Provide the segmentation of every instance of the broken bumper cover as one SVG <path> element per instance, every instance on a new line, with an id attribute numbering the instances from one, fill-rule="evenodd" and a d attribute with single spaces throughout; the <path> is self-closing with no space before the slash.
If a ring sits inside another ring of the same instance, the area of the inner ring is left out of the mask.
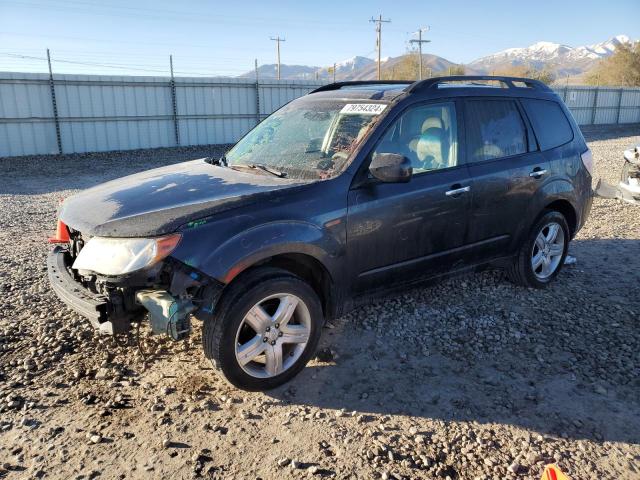
<path id="1" fill-rule="evenodd" d="M 76 312 L 89 320 L 94 327 L 102 333 L 107 334 L 119 333 L 114 330 L 114 325 L 109 319 L 109 308 L 108 299 L 85 288 L 73 278 L 66 265 L 66 251 L 63 247 L 57 246 L 49 253 L 47 260 L 47 268 L 49 281 L 56 295 L 67 305 Z"/>
<path id="2" fill-rule="evenodd" d="M 603 198 L 613 199 L 617 199 L 636 205 L 640 205 L 640 186 L 632 185 L 622 182 L 615 186 L 608 184 L 605 182 L 600 181 L 596 187 L 595 190 L 596 195 Z"/>
<path id="3" fill-rule="evenodd" d="M 619 188 L 621 195 L 621 199 L 625 201 L 633 204 L 640 205 L 640 185 L 636 184 L 629 184 L 622 182 L 619 183 Z"/>

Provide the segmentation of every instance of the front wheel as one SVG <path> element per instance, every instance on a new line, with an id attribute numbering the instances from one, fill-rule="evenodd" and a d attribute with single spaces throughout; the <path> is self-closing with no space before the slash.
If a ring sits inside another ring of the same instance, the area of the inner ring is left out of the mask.
<path id="1" fill-rule="evenodd" d="M 285 383 L 302 370 L 313 354 L 319 341 L 323 319 L 322 309 L 317 295 L 309 285 L 299 278 L 283 270 L 266 268 L 257 270 L 237 280 L 237 284 L 232 286 L 219 305 L 217 314 L 205 325 L 203 333 L 203 345 L 206 354 L 229 382 L 235 386 L 247 390 L 267 390 Z"/>
<path id="2" fill-rule="evenodd" d="M 517 284 L 529 287 L 542 288 L 549 284 L 559 273 L 563 265 L 567 253 L 570 236 L 569 229 L 565 217 L 557 211 L 548 211 L 538 220 L 521 246 L 517 256 L 508 270 L 507 274 L 510 280 Z"/>

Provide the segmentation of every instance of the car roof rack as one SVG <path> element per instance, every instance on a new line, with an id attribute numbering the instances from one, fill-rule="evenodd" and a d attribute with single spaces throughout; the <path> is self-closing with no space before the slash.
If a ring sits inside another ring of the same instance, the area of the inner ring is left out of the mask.
<path id="1" fill-rule="evenodd" d="M 336 82 L 324 85 L 317 88 L 309 93 L 314 93 L 326 91 L 338 90 L 346 87 L 359 86 L 365 86 L 369 85 L 373 86 L 378 85 L 401 85 L 410 86 L 413 82 L 410 80 L 401 81 L 403 80 L 364 80 L 362 81 L 348 81 Z"/>
<path id="2" fill-rule="evenodd" d="M 439 85 L 452 84 L 467 82 L 472 84 L 464 85 L 460 85 L 461 88 L 486 87 L 483 85 L 471 83 L 475 81 L 494 81 L 502 83 L 508 88 L 523 88 L 516 85 L 518 83 L 524 84 L 525 87 L 532 88 L 539 90 L 550 91 L 551 89 L 541 81 L 533 79 L 520 77 L 498 76 L 486 76 L 482 75 L 470 76 L 461 75 L 459 76 L 451 76 L 435 77 L 415 82 L 407 89 L 407 93 L 415 93 L 432 88 L 438 88 Z"/>

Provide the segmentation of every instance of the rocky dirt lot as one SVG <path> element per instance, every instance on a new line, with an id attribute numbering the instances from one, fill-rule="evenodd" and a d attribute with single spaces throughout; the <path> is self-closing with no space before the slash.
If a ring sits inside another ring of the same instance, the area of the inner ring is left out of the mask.
<path id="1" fill-rule="evenodd" d="M 326 326 L 319 355 L 292 383 L 268 393 L 246 393 L 227 386 L 202 355 L 198 327 L 186 344 L 154 339 L 155 351 L 145 362 L 134 346 L 118 346 L 112 339 L 96 336 L 85 321 L 62 305 L 49 290 L 45 270 L 46 240 L 54 226 L 58 201 L 72 192 L 128 173 L 212 153 L 211 148 L 113 154 L 0 160 L 4 174 L 0 190 L 0 239 L 4 248 L 0 260 L 0 477 L 73 479 L 156 478 L 292 479 L 321 477 L 345 478 L 539 479 L 545 464 L 554 462 L 573 479 L 639 479 L 640 471 L 640 208 L 596 198 L 590 220 L 569 248 L 578 263 L 565 269 L 551 289 L 535 291 L 513 286 L 498 272 L 485 272 L 414 290 L 360 309 Z M 623 150 L 639 140 L 640 127 L 586 132 L 601 175 L 616 183 Z"/>

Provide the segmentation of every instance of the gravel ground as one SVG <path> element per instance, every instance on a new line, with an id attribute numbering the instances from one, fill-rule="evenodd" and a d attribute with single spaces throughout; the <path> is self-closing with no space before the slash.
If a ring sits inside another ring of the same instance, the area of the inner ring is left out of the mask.
<path id="1" fill-rule="evenodd" d="M 302 478 L 436 478 L 449 479 L 539 478 L 546 463 L 556 463 L 573 479 L 640 479 L 640 208 L 596 198 L 590 220 L 569 248 L 578 263 L 565 269 L 551 289 L 535 291 L 513 286 L 498 272 L 489 271 L 414 290 L 357 310 L 329 325 L 324 331 L 320 354 L 292 383 L 268 393 L 247 393 L 230 388 L 211 368 L 201 352 L 199 330 L 184 344 L 154 339 L 154 354 L 144 362 L 137 350 L 95 335 L 85 321 L 62 305 L 50 291 L 46 281 L 44 240 L 53 229 L 58 201 L 74 191 L 135 171 L 222 151 L 208 148 L 0 160 L 5 174 L 0 190 L 0 239 L 6 248 L 0 259 L 0 477 L 17 478 Z M 587 131 L 600 175 L 616 183 L 624 148 L 639 140 L 637 127 Z"/>

